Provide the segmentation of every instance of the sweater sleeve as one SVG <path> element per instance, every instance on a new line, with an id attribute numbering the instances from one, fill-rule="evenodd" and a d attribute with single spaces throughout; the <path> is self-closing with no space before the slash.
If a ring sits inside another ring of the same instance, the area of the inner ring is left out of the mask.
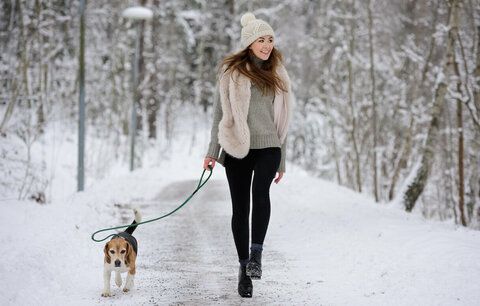
<path id="1" fill-rule="evenodd" d="M 287 136 L 284 141 L 284 142 L 281 147 L 281 159 L 280 164 L 278 170 L 278 172 L 285 172 L 285 168 L 286 152 L 286 148 L 287 140 L 288 136 Z"/>
<path id="2" fill-rule="evenodd" d="M 211 130 L 211 134 L 209 146 L 206 156 L 211 157 L 215 159 L 218 159 L 220 150 L 220 145 L 218 141 L 218 131 L 219 123 L 221 119 L 223 114 L 219 95 L 218 94 L 214 101 L 213 112 L 213 122 Z"/>

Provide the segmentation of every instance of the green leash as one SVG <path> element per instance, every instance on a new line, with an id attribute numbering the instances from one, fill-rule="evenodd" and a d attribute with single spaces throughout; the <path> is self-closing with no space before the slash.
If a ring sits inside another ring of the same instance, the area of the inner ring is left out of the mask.
<path id="1" fill-rule="evenodd" d="M 136 226 L 148 223 L 159 220 L 168 216 L 174 213 L 184 206 L 193 196 L 209 179 L 213 173 L 213 169 L 211 165 L 208 165 L 210 174 L 209 175 L 203 183 L 202 182 L 203 177 L 205 173 L 206 169 L 203 172 L 199 181 L 199 183 L 197 187 L 194 191 L 182 204 L 172 211 L 166 214 L 159 217 L 141 222 L 135 224 Z M 97 231 L 92 234 L 91 239 L 96 242 L 101 242 L 109 238 L 110 237 L 118 235 L 116 234 L 112 234 L 102 239 L 95 239 L 95 235 L 101 232 L 112 230 L 129 227 L 132 224 L 127 224 L 129 225 L 125 225 L 114 227 L 102 229 Z"/>

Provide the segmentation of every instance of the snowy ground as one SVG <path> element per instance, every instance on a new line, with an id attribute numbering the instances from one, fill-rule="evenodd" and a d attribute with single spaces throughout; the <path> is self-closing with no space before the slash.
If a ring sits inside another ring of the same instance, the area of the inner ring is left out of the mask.
<path id="1" fill-rule="evenodd" d="M 0 284 L 0 305 L 187 305 L 236 304 L 315 305 L 479 305 L 480 245 L 480 232 L 462 228 L 449 224 L 423 220 L 418 214 L 408 214 L 395 208 L 373 203 L 369 198 L 323 180 L 312 178 L 289 164 L 284 180 L 271 188 L 272 214 L 264 250 L 264 274 L 262 280 L 254 282 L 254 295 L 252 299 L 241 299 L 236 292 L 238 264 L 230 228 L 231 211 L 228 188 L 223 167 L 217 166 L 210 181 L 182 210 L 166 219 L 138 228 L 135 233 L 139 243 L 135 289 L 125 294 L 112 283 L 113 298 L 100 297 L 103 284 L 103 244 L 90 241 L 90 234 L 99 228 L 132 222 L 132 207 L 140 207 L 145 221 L 170 211 L 182 202 L 195 188 L 201 175 L 202 151 L 197 154 L 184 154 L 173 160 L 166 160 L 156 167 L 146 167 L 131 173 L 120 173 L 90 185 L 85 192 L 76 193 L 43 206 L 31 202 L 11 201 L 2 204 L 0 243 L 3 247 Z"/>

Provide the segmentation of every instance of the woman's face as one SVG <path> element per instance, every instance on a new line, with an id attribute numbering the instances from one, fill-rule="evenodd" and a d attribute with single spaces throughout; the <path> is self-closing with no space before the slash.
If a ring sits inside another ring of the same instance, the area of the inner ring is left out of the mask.
<path id="1" fill-rule="evenodd" d="M 274 41 L 272 36 L 268 35 L 269 36 L 264 36 L 260 37 L 254 42 L 250 45 L 250 48 L 256 57 L 263 60 L 268 60 L 274 46 Z"/>

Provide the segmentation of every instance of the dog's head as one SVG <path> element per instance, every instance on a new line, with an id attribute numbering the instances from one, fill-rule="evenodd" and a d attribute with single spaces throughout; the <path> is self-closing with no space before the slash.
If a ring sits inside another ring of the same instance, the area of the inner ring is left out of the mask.
<path id="1" fill-rule="evenodd" d="M 118 237 L 113 239 L 106 243 L 104 250 L 105 256 L 105 262 L 109 264 L 113 262 L 116 268 L 122 266 L 123 263 L 127 267 L 133 254 L 132 248 L 128 242 L 124 238 Z"/>

